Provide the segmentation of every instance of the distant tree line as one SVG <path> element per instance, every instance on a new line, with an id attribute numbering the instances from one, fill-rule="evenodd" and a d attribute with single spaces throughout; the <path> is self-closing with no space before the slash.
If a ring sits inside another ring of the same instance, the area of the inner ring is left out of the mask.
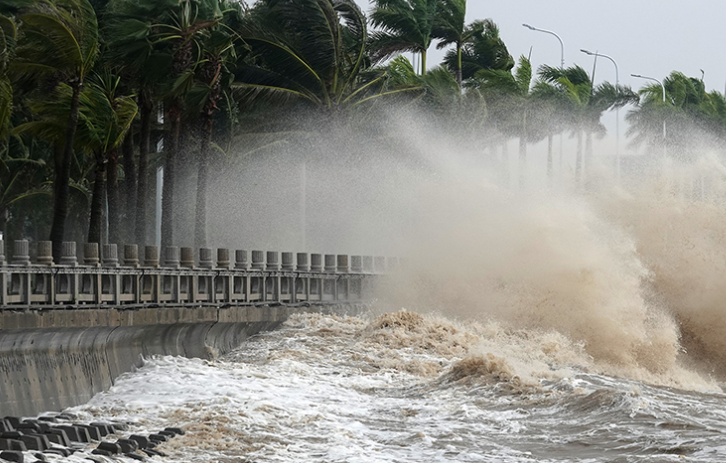
<path id="1" fill-rule="evenodd" d="M 661 121 L 665 118 L 676 127 L 693 124 L 722 139 L 726 133 L 726 102 L 719 92 L 706 93 L 702 82 L 675 72 L 665 80 L 668 98 L 663 104 L 659 87 L 647 86 L 638 95 L 627 87 L 606 83 L 596 86 L 582 67 L 559 68 L 544 66 L 534 73 L 528 57 L 523 56 L 515 63 L 491 19 L 465 23 L 467 0 L 377 0 L 368 18 L 352 0 L 257 0 L 251 5 L 229 0 L 4 0 L 0 6 L 0 230 L 9 235 L 52 240 L 56 260 L 63 240 L 107 241 L 146 243 L 150 238 L 152 178 L 157 166 L 164 166 L 161 245 L 177 244 L 179 181 L 194 191 L 195 245 L 206 245 L 207 194 L 210 172 L 222 171 L 242 143 L 247 153 L 267 147 L 271 156 L 277 139 L 293 136 L 308 143 L 327 142 L 333 146 L 352 133 L 379 133 L 380 114 L 390 107 L 411 107 L 443 130 L 482 148 L 506 147 L 507 140 L 518 138 L 520 162 L 526 162 L 528 144 L 549 139 L 548 170 L 552 169 L 552 137 L 566 131 L 577 138 L 577 177 L 590 161 L 593 136 L 603 135 L 602 112 L 631 103 L 636 107 L 628 116 L 634 141 L 658 148 Z M 440 66 L 429 68 L 426 55 L 432 44 L 448 50 Z M 410 51 L 420 57 L 418 70 L 403 54 Z M 672 143 L 687 145 L 674 135 Z M 306 118 L 294 116 L 305 110 Z"/>

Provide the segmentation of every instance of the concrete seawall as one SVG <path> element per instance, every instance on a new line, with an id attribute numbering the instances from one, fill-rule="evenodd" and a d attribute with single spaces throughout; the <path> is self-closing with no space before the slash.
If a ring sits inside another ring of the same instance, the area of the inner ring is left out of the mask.
<path id="1" fill-rule="evenodd" d="M 361 306 L 372 299 L 377 281 L 396 260 L 388 261 L 383 257 L 252 251 L 250 266 L 246 250 L 235 250 L 233 266 L 228 249 L 218 248 L 216 262 L 212 248 L 200 248 L 198 261 L 192 248 L 166 247 L 164 265 L 159 262 L 159 249 L 154 246 L 145 246 L 143 264 L 139 263 L 137 245 L 125 245 L 124 266 L 120 266 L 116 244 L 104 245 L 102 256 L 96 244 L 84 244 L 83 265 L 79 265 L 74 242 L 63 242 L 61 262 L 57 265 L 53 262 L 50 242 L 38 242 L 35 263 L 31 260 L 29 242 L 25 240 L 14 241 L 12 260 L 6 265 L 3 243 L 0 239 L 0 416 L 27 416 L 85 403 L 94 395 L 109 388 L 118 376 L 142 365 L 144 356 L 159 355 L 211 358 L 240 346 L 246 338 L 261 331 L 273 329 L 286 320 L 291 313 L 302 311 L 342 310 Z"/>
<path id="2" fill-rule="evenodd" d="M 176 355 L 188 357 L 208 358 L 227 352 L 241 345 L 246 338 L 259 332 L 276 328 L 294 312 L 316 310 L 309 308 L 297 308 L 281 306 L 241 306 L 224 308 L 212 307 L 169 307 L 123 310 L 104 308 L 13 312 L 0 310 L 0 324 L 3 328 L 0 338 L 0 415 L 32 416 L 44 411 L 58 410 L 87 402 L 96 394 L 111 387 L 115 378 L 142 365 L 142 358 L 154 355 Z"/>

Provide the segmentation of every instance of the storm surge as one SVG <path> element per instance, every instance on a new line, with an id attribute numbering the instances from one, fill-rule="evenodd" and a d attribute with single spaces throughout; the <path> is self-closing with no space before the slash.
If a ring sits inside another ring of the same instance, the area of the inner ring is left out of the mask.
<path id="1" fill-rule="evenodd" d="M 653 172 L 617 182 L 593 168 L 588 180 L 547 186 L 504 187 L 469 160 L 452 156 L 428 156 L 436 175 L 422 174 L 407 183 L 407 198 L 416 198 L 414 203 L 405 206 L 408 221 L 399 238 L 403 262 L 388 286 L 389 310 L 404 308 L 424 313 L 431 312 L 461 320 L 499 326 L 505 332 L 542 343 L 548 336 L 570 346 L 567 355 L 560 352 L 548 356 L 545 342 L 539 351 L 552 371 L 561 366 L 683 388 L 708 389 L 726 380 L 726 337 L 726 288 L 724 284 L 726 261 L 726 169 L 713 157 L 686 164 L 671 162 Z M 526 365 L 525 350 L 511 354 Z M 489 352 L 506 347 L 488 346 Z"/>

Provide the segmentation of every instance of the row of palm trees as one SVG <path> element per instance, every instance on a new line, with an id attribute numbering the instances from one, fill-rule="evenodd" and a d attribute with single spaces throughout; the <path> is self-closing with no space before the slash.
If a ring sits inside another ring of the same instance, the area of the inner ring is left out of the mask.
<path id="1" fill-rule="evenodd" d="M 246 152 L 274 147 L 280 138 L 291 137 L 308 144 L 331 143 L 352 133 L 371 133 L 386 110 L 403 106 L 421 109 L 446 131 L 456 131 L 483 148 L 519 138 L 520 161 L 525 162 L 528 144 L 547 138 L 567 130 L 578 138 L 578 176 L 592 154 L 592 138 L 605 132 L 599 120 L 604 111 L 630 103 L 637 107 L 629 116 L 636 141 L 659 145 L 654 128 L 664 117 L 694 119 L 705 129 L 721 135 L 726 105 L 719 93 L 706 94 L 699 82 L 674 74 L 666 81 L 671 101 L 659 105 L 650 86 L 642 90 L 642 99 L 629 88 L 605 83 L 597 86 L 579 65 L 566 69 L 544 66 L 534 75 L 529 59 L 523 56 L 515 64 L 491 19 L 465 23 L 466 0 L 376 0 L 368 18 L 352 0 L 258 0 L 250 6 L 231 0 L 6 0 L 0 7 L 0 229 L 26 235 L 48 232 L 57 254 L 62 240 L 84 234 L 89 242 L 102 242 L 104 222 L 108 222 L 109 242 L 147 242 L 152 168 L 163 165 L 161 245 L 180 244 L 175 237 L 180 209 L 175 199 L 195 182 L 195 245 L 205 245 L 207 190 L 210 172 L 224 169 L 233 147 L 244 141 Z M 440 66 L 427 71 L 426 53 L 434 41 L 439 48 L 451 47 Z M 418 70 L 402 54 L 411 51 L 421 56 Z"/>

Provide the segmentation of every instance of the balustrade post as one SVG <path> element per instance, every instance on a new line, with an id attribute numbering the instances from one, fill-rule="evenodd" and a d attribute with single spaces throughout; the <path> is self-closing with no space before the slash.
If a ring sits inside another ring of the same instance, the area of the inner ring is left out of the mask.
<path id="1" fill-rule="evenodd" d="M 12 262 L 12 265 L 19 266 L 29 266 L 31 265 L 29 253 L 29 244 L 28 240 L 14 240 L 14 250 Z"/>
<path id="2" fill-rule="evenodd" d="M 156 269 L 160 268 L 159 247 L 154 245 L 148 245 L 144 247 L 144 267 L 156 268 Z M 160 300 L 161 287 L 159 275 L 158 273 L 151 273 L 153 274 L 148 274 L 142 277 L 142 286 L 143 284 L 143 278 L 149 278 L 151 282 L 151 302 L 159 302 Z M 142 293 L 143 295 L 143 288 Z"/>
<path id="3" fill-rule="evenodd" d="M 248 261 L 247 250 L 235 250 L 235 268 L 242 270 L 247 270 L 249 266 Z"/>
<path id="4" fill-rule="evenodd" d="M 362 256 L 351 256 L 351 272 L 356 273 L 362 273 L 363 269 Z"/>
<path id="5" fill-rule="evenodd" d="M 272 271 L 276 271 L 280 269 L 279 258 L 279 253 L 275 251 L 269 251 L 265 254 L 267 254 L 267 262 L 266 269 Z"/>
<path id="6" fill-rule="evenodd" d="M 5 264 L 5 259 L 4 244 L 4 240 L 0 239 L 0 266 L 4 266 Z"/>
<path id="7" fill-rule="evenodd" d="M 304 272 L 306 272 L 310 270 L 310 268 L 308 260 L 308 254 L 306 253 L 297 253 L 297 271 Z"/>
<path id="8" fill-rule="evenodd" d="M 54 266 L 52 255 L 52 241 L 38 241 L 37 246 L 37 264 L 44 266 Z"/>
<path id="9" fill-rule="evenodd" d="M 251 266 L 253 270 L 264 270 L 265 266 L 264 255 L 263 251 L 253 250 L 252 253 L 252 262 Z"/>
<path id="10" fill-rule="evenodd" d="M 231 275 L 224 275 L 218 274 L 214 285 L 215 297 L 215 301 L 220 302 L 231 302 L 232 298 L 233 278 Z M 217 267 L 223 269 L 229 270 L 231 268 L 230 253 L 229 248 L 217 248 Z M 222 286 L 222 292 L 220 296 L 217 290 L 217 286 L 221 284 Z"/>
<path id="11" fill-rule="evenodd" d="M 231 269 L 230 254 L 229 249 L 225 248 L 217 248 L 217 268 Z"/>
<path id="12" fill-rule="evenodd" d="M 72 267 L 76 267 L 78 265 L 77 252 L 77 246 L 75 241 L 66 242 L 62 242 L 61 249 L 61 256 L 60 265 Z"/>
<path id="13" fill-rule="evenodd" d="M 145 245 L 144 264 L 145 267 L 160 268 L 159 251 L 159 247 L 154 245 Z"/>
<path id="14" fill-rule="evenodd" d="M 365 273 L 373 273 L 374 269 L 373 258 L 372 256 L 364 256 L 363 259 L 363 267 L 362 271 Z"/>
<path id="15" fill-rule="evenodd" d="M 100 266 L 99 254 L 99 250 L 98 243 L 84 243 L 84 253 L 83 255 L 84 265 L 97 267 Z"/>
<path id="16" fill-rule="evenodd" d="M 128 244 L 124 246 L 124 266 L 138 268 L 139 266 L 138 249 L 138 245 L 134 244 Z"/>
<path id="17" fill-rule="evenodd" d="M 105 267 L 114 268 L 119 267 L 118 249 L 116 244 L 104 244 L 102 247 L 102 266 Z"/>
<path id="18" fill-rule="evenodd" d="M 190 247 L 181 247 L 181 266 L 187 268 L 193 269 L 195 266 L 194 252 L 194 248 Z"/>
<path id="19" fill-rule="evenodd" d="M 165 267 L 178 269 L 180 266 L 180 252 L 179 247 L 175 246 L 167 246 L 165 248 L 164 265 Z"/>
<path id="20" fill-rule="evenodd" d="M 348 273 L 349 269 L 349 256 L 347 255 L 337 255 L 336 262 L 337 260 L 337 267 L 336 271 L 339 273 Z"/>
<path id="21" fill-rule="evenodd" d="M 282 258 L 281 270 L 286 271 L 294 271 L 295 267 L 294 263 L 293 254 L 292 252 L 284 252 L 281 254 Z"/>
<path id="22" fill-rule="evenodd" d="M 331 254 L 325 254 L 324 257 L 324 265 L 325 263 L 324 272 L 327 273 L 335 273 L 336 271 L 336 256 Z"/>
<path id="23" fill-rule="evenodd" d="M 100 267 L 99 250 L 98 243 L 84 243 L 83 261 L 84 266 L 95 267 Z M 90 290 L 92 294 L 91 300 L 97 304 L 101 304 L 101 276 L 98 274 L 90 274 L 92 275 L 82 276 L 82 285 L 85 289 L 85 283 L 89 278 L 91 282 Z M 86 298 L 88 297 L 88 293 L 84 292 Z"/>
<path id="24" fill-rule="evenodd" d="M 199 248 L 199 267 L 202 268 L 209 269 L 213 268 L 214 264 L 212 257 L 212 248 Z"/>
<path id="25" fill-rule="evenodd" d="M 323 268 L 322 263 L 322 254 L 314 253 L 310 255 L 311 261 L 311 265 L 310 270 L 313 272 L 322 272 Z"/>
<path id="26" fill-rule="evenodd" d="M 109 268 L 119 268 L 118 248 L 115 243 L 102 245 L 102 267 Z M 117 272 L 101 276 L 102 283 L 104 278 L 108 278 L 111 286 L 110 289 L 112 297 L 112 303 L 118 305 L 121 300 L 121 275 Z"/>

